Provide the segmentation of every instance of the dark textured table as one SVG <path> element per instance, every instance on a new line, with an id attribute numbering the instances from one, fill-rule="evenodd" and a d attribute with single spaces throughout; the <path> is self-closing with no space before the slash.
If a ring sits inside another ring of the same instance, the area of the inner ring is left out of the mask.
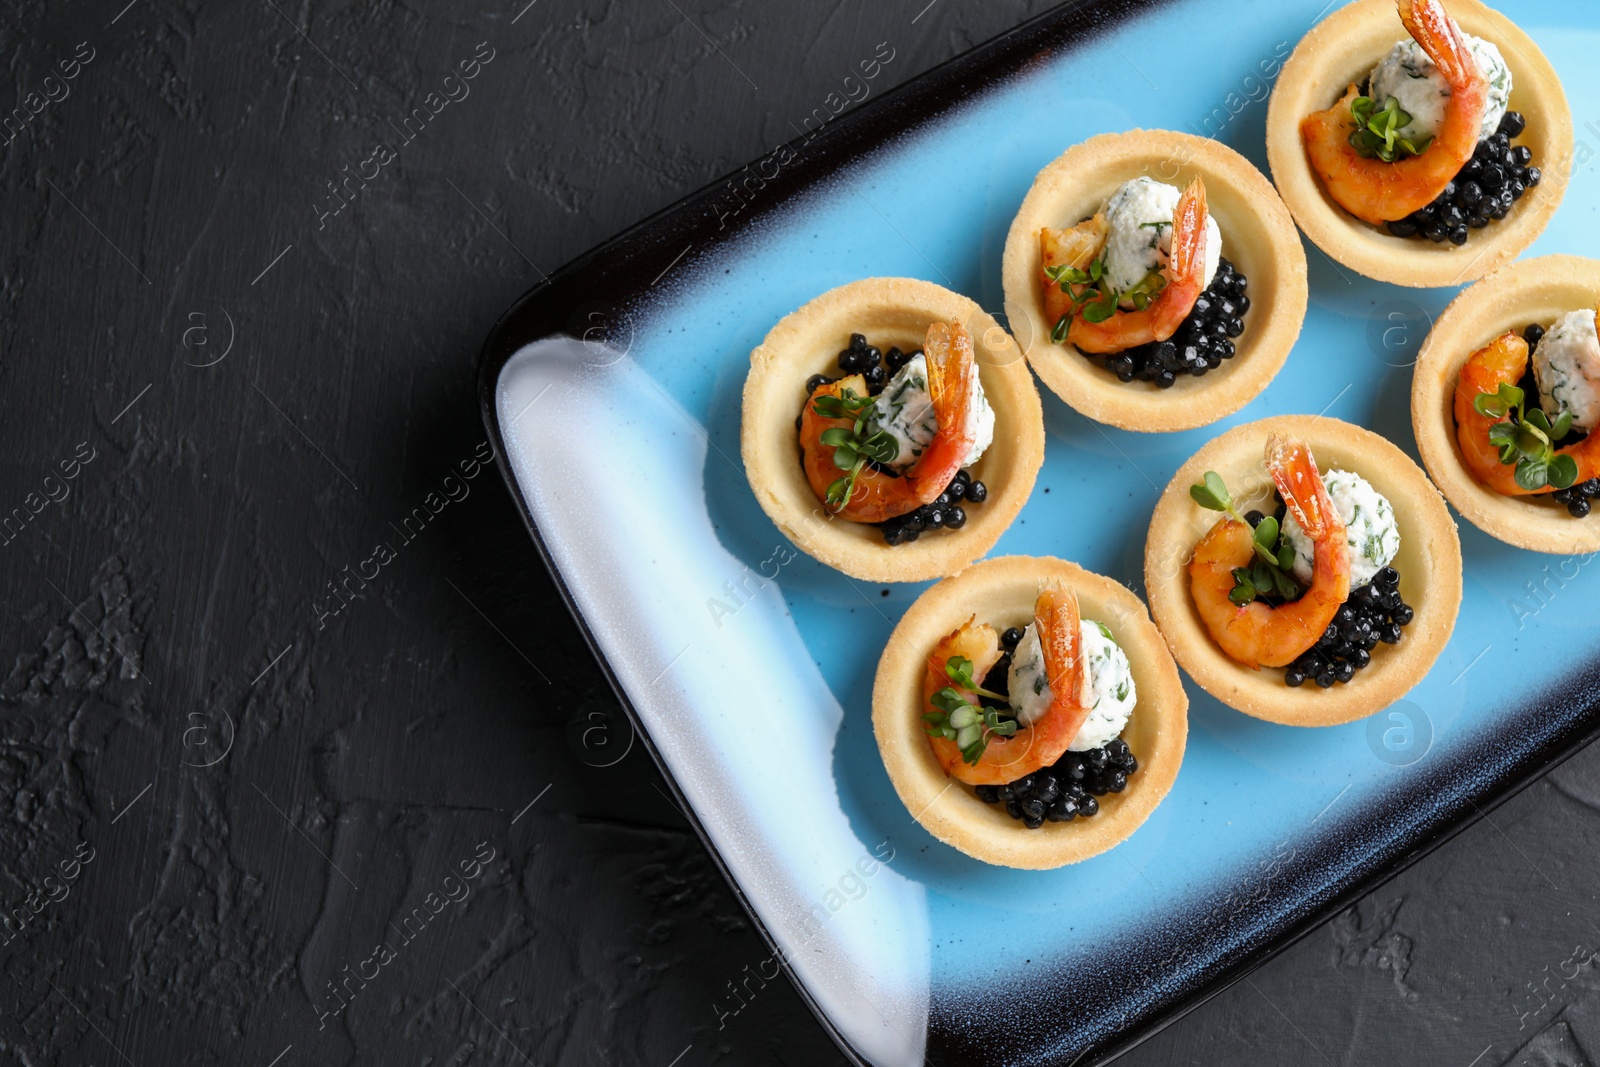
<path id="1" fill-rule="evenodd" d="M 513 0 L 505 6 L 256 2 L 220 7 L 181 0 L 21 0 L 6 11 L 0 354 L 5 396 L 0 637 L 12 666 L 0 689 L 0 1062 L 22 1064 L 580 1064 L 832 1064 L 841 1058 L 790 986 L 774 981 L 733 1012 L 728 984 L 767 953 L 637 746 L 530 544 L 488 455 L 474 393 L 475 354 L 493 318 L 547 271 L 643 216 L 773 148 L 880 42 L 893 49 L 875 94 L 1046 8 L 1045 0 L 863 0 L 785 5 L 697 0 Z M 1600 825 L 1600 755 L 1583 755 L 1127 1057 L 1129 1063 L 1573 1065 L 1600 1051 L 1599 915 L 1589 860 Z M 1259 136 L 1264 104 L 1240 117 L 1242 136 Z"/>

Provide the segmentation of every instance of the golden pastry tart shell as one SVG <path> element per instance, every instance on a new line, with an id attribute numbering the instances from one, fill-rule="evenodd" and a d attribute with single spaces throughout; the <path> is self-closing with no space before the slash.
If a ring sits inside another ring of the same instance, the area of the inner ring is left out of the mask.
<path id="1" fill-rule="evenodd" d="M 743 393 L 741 451 L 747 477 L 762 508 L 785 535 L 815 559 L 859 579 L 878 582 L 914 582 L 953 574 L 987 552 L 1015 518 L 1032 490 L 1044 453 L 1043 416 L 1037 390 L 1012 337 L 972 300 L 928 281 L 872 277 L 823 293 L 780 321 L 753 352 Z M 985 503 L 966 506 L 967 522 L 961 529 L 931 532 L 910 543 L 889 547 L 876 527 L 832 517 L 813 492 L 802 469 L 795 421 L 807 398 L 804 382 L 814 374 L 829 372 L 852 333 L 860 332 L 877 348 L 921 349 L 929 325 L 936 321 L 964 324 L 974 340 L 981 384 L 996 418 L 995 440 L 970 470 L 989 490 Z"/>
<path id="2" fill-rule="evenodd" d="M 1513 88 L 1508 108 L 1523 113 L 1528 126 L 1514 143 L 1528 145 L 1542 174 L 1541 182 L 1517 201 L 1506 218 L 1472 231 L 1465 246 L 1394 236 L 1349 214 L 1328 195 L 1307 159 L 1299 127 L 1304 117 L 1332 106 L 1353 82 L 1359 84 L 1393 47 L 1407 36 L 1393 0 L 1358 0 L 1333 13 L 1305 36 L 1285 64 L 1270 98 L 1266 129 L 1269 166 L 1279 192 L 1305 235 L 1334 260 L 1368 277 L 1404 286 L 1439 287 L 1460 284 L 1485 276 L 1516 258 L 1541 234 L 1561 201 L 1568 182 L 1573 153 L 1573 124 L 1565 94 L 1551 65 L 1531 39 L 1510 20 L 1476 0 L 1446 0 L 1448 10 L 1464 31 L 1497 44 L 1512 72 Z"/>
<path id="3" fill-rule="evenodd" d="M 1454 414 L 1454 395 L 1462 367 L 1472 354 L 1509 329 L 1519 333 L 1530 323 L 1547 327 L 1566 312 L 1594 307 L 1600 300 L 1600 261 L 1573 256 L 1555 255 L 1521 261 L 1471 286 L 1456 297 L 1434 325 L 1420 351 L 1412 386 L 1412 423 L 1422 459 L 1437 486 L 1465 518 L 1490 535 L 1512 546 L 1547 553 L 1573 554 L 1600 551 L 1600 524 L 1589 518 L 1575 518 L 1553 500 L 1503 495 L 1479 483 L 1462 462 Z"/>
<path id="4" fill-rule="evenodd" d="M 1204 426 L 1236 412 L 1261 392 L 1281 368 L 1300 331 L 1307 303 L 1307 270 L 1304 252 L 1290 215 L 1265 177 L 1244 156 L 1213 140 L 1172 131 L 1138 130 L 1098 135 L 1071 148 L 1039 173 L 1010 227 L 1003 257 L 1004 304 L 1010 325 L 1038 377 L 1067 404 L 1097 422 L 1137 431 L 1170 432 Z M 1148 381 L 1122 382 L 1067 343 L 1055 344 L 1044 313 L 1039 232 L 1042 227 L 1068 227 L 1093 214 L 1122 183 L 1143 175 L 1183 189 L 1196 175 L 1204 179 L 1210 211 L 1222 235 L 1222 254 L 1249 278 L 1250 308 L 1235 356 L 1202 377 L 1183 375 L 1166 390 Z"/>
<path id="5" fill-rule="evenodd" d="M 1238 426 L 1210 442 L 1178 470 L 1156 505 L 1146 546 L 1145 571 L 1152 613 L 1176 659 L 1194 680 L 1221 702 L 1256 718 L 1292 726 L 1333 726 L 1362 718 L 1395 703 L 1427 674 L 1451 636 L 1462 596 L 1462 557 L 1457 531 L 1445 503 L 1421 469 L 1393 444 L 1370 430 L 1321 416 L 1280 416 Z M 1398 645 L 1378 644 L 1369 666 L 1356 672 L 1352 681 L 1324 690 L 1309 682 L 1296 688 L 1285 685 L 1283 668 L 1250 669 L 1227 656 L 1212 639 L 1193 604 L 1188 569 L 1195 545 L 1223 516 L 1195 504 L 1188 490 L 1212 470 L 1222 476 L 1241 514 L 1255 507 L 1270 513 L 1272 486 L 1261 457 L 1269 432 L 1306 440 L 1322 472 L 1335 468 L 1358 473 L 1392 504 L 1401 536 L 1400 549 L 1392 564 L 1400 573 L 1400 593 L 1416 613 Z"/>
<path id="6" fill-rule="evenodd" d="M 1167 794 L 1176 777 L 1186 743 L 1188 701 L 1177 668 L 1140 599 L 1118 583 L 1059 559 L 1010 556 L 984 561 L 930 588 L 912 605 L 893 632 L 880 661 L 873 692 L 873 727 L 885 766 L 903 804 L 931 834 L 968 855 L 988 863 L 1024 869 L 1052 869 L 1097 855 L 1131 836 Z M 1101 796 L 1097 815 L 1029 830 L 998 805 L 979 801 L 973 788 L 946 776 L 934 757 L 921 718 L 921 692 L 926 659 L 938 641 L 974 617 L 1001 630 L 1030 623 L 1040 586 L 1056 578 L 1078 593 L 1082 618 L 1104 622 L 1129 658 L 1138 701 L 1122 734 L 1140 763 L 1123 793 Z"/>

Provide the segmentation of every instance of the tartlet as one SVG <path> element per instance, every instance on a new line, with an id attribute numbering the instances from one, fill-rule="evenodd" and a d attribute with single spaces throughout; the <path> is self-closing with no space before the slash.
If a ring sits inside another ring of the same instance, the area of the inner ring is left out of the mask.
<path id="1" fill-rule="evenodd" d="M 910 608 L 894 630 L 879 663 L 873 693 L 873 728 L 884 764 L 903 804 L 931 834 L 966 854 L 988 863 L 1026 869 L 1048 869 L 1076 862 L 1108 850 L 1132 834 L 1168 793 L 1176 777 L 1186 744 L 1188 700 L 1172 658 L 1140 600 L 1120 584 L 1059 559 L 1012 556 L 983 561 L 927 590 Z M 937 642 L 974 615 L 997 626 L 1023 626 L 1032 616 L 1040 587 L 1054 579 L 1077 593 L 1084 619 L 1098 619 L 1112 628 L 1129 661 L 1138 694 L 1137 705 L 1122 734 L 1138 754 L 1139 768 L 1122 792 L 1101 797 L 1099 813 L 1093 817 L 1027 829 L 1001 809 L 978 798 L 973 788 L 946 776 L 934 756 L 919 713 L 926 659 Z"/>
<path id="2" fill-rule="evenodd" d="M 1570 310 L 1593 307 L 1600 298 L 1600 261 L 1575 256 L 1553 255 L 1518 262 L 1462 291 L 1434 324 L 1421 349 L 1414 373 L 1411 400 L 1412 423 L 1421 457 L 1436 485 L 1463 516 L 1492 537 L 1517 547 L 1547 553 L 1587 553 L 1600 550 L 1600 524 L 1589 518 L 1574 518 L 1557 505 L 1535 499 L 1502 495 L 1479 482 L 1463 463 L 1454 411 L 1455 392 L 1462 367 L 1472 354 L 1500 334 L 1536 323 L 1546 323 Z"/>
<path id="3" fill-rule="evenodd" d="M 1177 471 L 1155 507 L 1145 548 L 1145 577 L 1153 618 L 1180 665 L 1204 689 L 1225 704 L 1254 717 L 1284 725 L 1325 727 L 1360 719 L 1394 703 L 1426 675 L 1451 636 L 1462 596 L 1462 559 L 1458 534 L 1445 503 L 1421 469 L 1391 442 L 1364 428 L 1321 416 L 1279 416 L 1238 426 L 1208 443 Z M 1324 689 L 1311 684 L 1289 687 L 1282 667 L 1252 669 L 1229 657 L 1214 641 L 1194 605 L 1188 569 L 1196 545 L 1220 517 L 1196 503 L 1189 490 L 1213 470 L 1227 483 L 1241 507 L 1256 507 L 1274 491 L 1262 462 L 1263 444 L 1272 433 L 1305 441 L 1323 473 L 1334 468 L 1357 472 L 1391 503 L 1401 542 L 1393 562 L 1400 575 L 1400 593 L 1415 612 L 1398 646 L 1381 646 L 1354 681 Z"/>
<path id="4" fill-rule="evenodd" d="M 913 582 L 953 574 L 987 552 L 1014 519 L 1032 490 L 1045 450 L 1040 397 L 1015 342 L 995 319 L 966 297 L 924 280 L 870 277 L 821 294 L 778 322 L 753 352 L 743 393 L 741 452 L 748 479 L 761 508 L 794 544 L 821 562 L 859 579 L 881 582 Z M 988 497 L 959 530 L 941 530 L 908 544 L 888 545 L 874 526 L 834 518 L 812 489 L 801 466 L 795 419 L 808 399 L 807 379 L 824 368 L 853 332 L 869 333 L 876 344 L 917 348 L 934 321 L 964 325 L 974 342 L 980 382 L 997 423 L 993 442 L 970 470 L 987 485 Z"/>
<path id="5" fill-rule="evenodd" d="M 1506 217 L 1474 233 L 1468 244 L 1436 243 L 1392 235 L 1347 213 L 1328 194 L 1309 162 L 1300 131 L 1301 120 L 1337 102 L 1350 84 L 1358 83 L 1406 32 L 1399 21 L 1394 0 L 1359 0 L 1332 13 L 1302 39 L 1282 69 L 1269 103 L 1266 132 L 1269 165 L 1279 193 L 1304 233 L 1332 259 L 1370 278 L 1411 287 L 1441 287 L 1482 278 L 1513 260 L 1538 237 L 1559 205 L 1568 182 L 1573 152 L 1573 127 L 1567 100 L 1553 68 L 1532 40 L 1509 19 L 1476 0 L 1448 0 L 1448 11 L 1465 33 L 1489 40 L 1499 46 L 1513 77 L 1509 108 L 1526 116 L 1528 126 L 1516 140 L 1532 149 L 1543 179 L 1520 198 Z"/>
<path id="6" fill-rule="evenodd" d="M 1069 149 L 1038 174 L 1009 229 L 1002 265 L 1006 315 L 1035 373 L 1062 400 L 1092 420 L 1126 429 L 1161 432 L 1198 428 L 1233 413 L 1259 394 L 1279 371 L 1300 332 L 1307 302 L 1307 262 L 1291 217 L 1267 179 L 1240 154 L 1214 140 L 1163 130 L 1137 130 L 1098 135 Z M 1070 226 L 1091 215 L 1122 182 L 1143 175 L 1181 188 L 1197 176 L 1204 180 L 1209 210 L 1222 232 L 1223 254 L 1251 279 L 1251 308 L 1235 356 L 1201 378 L 1184 375 L 1166 389 L 1144 381 L 1123 382 L 1068 343 L 1051 341 L 1052 324 L 1043 311 L 1040 228 Z"/>

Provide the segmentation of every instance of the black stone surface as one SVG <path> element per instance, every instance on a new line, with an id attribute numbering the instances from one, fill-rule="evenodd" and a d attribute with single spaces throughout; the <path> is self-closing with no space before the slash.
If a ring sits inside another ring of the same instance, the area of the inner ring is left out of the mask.
<path id="1" fill-rule="evenodd" d="M 877 93 L 1046 8 L 1042 0 L 797 3 L 541 0 L 525 5 L 88 2 L 21 1 L 5 10 L 3 107 L 24 109 L 0 150 L 5 209 L 0 241 L 0 519 L 0 654 L 0 906 L 0 1064 L 157 1064 L 824 1064 L 841 1058 L 789 986 L 770 982 L 736 1011 L 727 986 L 768 955 L 636 747 L 483 454 L 473 364 L 488 325 L 545 270 L 776 145 L 882 41 L 895 49 Z M 1600 1045 L 1600 924 L 1591 861 L 1600 832 L 1600 757 L 1585 753 L 1254 974 L 1126 1056 L 1128 1064 L 1586 1064 Z"/>

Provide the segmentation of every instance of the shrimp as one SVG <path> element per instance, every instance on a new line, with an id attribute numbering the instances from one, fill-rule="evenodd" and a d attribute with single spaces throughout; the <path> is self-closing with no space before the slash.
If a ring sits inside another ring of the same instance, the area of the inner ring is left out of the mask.
<path id="1" fill-rule="evenodd" d="M 1479 393 L 1496 393 L 1501 384 L 1516 384 L 1525 376 L 1529 357 L 1528 343 L 1514 332 L 1507 332 L 1470 356 L 1460 373 L 1454 399 L 1457 439 L 1465 466 L 1480 483 L 1500 494 L 1511 496 L 1535 495 L 1553 491 L 1551 485 L 1530 491 L 1517 484 L 1514 476 L 1515 466 L 1501 464 L 1498 447 L 1489 442 L 1488 429 L 1506 418 L 1496 419 L 1480 414 L 1473 405 Z M 1591 433 L 1578 443 L 1556 450 L 1556 454 L 1571 456 L 1578 466 L 1577 483 L 1600 475 L 1600 433 Z"/>
<path id="2" fill-rule="evenodd" d="M 967 764 L 955 740 L 930 735 L 934 756 L 948 776 L 970 785 L 1003 785 L 1055 763 L 1069 747 L 1091 711 L 1088 671 L 1083 661 L 1079 606 L 1076 594 L 1055 584 L 1042 590 L 1036 600 L 1034 624 L 1040 636 L 1045 669 L 1052 694 L 1050 706 L 1028 727 L 1019 726 L 1010 737 L 991 734 L 977 764 Z M 973 618 L 939 642 L 928 658 L 923 684 L 923 710 L 929 710 L 934 694 L 949 686 L 971 700 L 971 691 L 953 685 L 944 668 L 951 657 L 962 656 L 973 662 L 972 676 L 979 683 L 1000 658 L 998 637 L 993 627 Z"/>
<path id="3" fill-rule="evenodd" d="M 1248 523 L 1229 518 L 1219 521 L 1197 545 L 1189 568 L 1191 592 L 1200 617 L 1219 646 L 1231 658 L 1254 669 L 1285 666 L 1317 643 L 1350 592 L 1350 560 L 1345 526 L 1335 510 L 1307 444 L 1270 435 L 1265 452 L 1267 469 L 1290 512 L 1314 544 L 1313 582 L 1299 599 L 1274 607 L 1261 600 L 1238 606 L 1228 598 L 1235 583 L 1233 569 L 1250 566 L 1254 557 L 1253 532 Z"/>
<path id="4" fill-rule="evenodd" d="M 1331 198 L 1352 215 L 1374 225 L 1401 219 L 1434 201 L 1472 157 L 1478 143 L 1483 115 L 1488 102 L 1489 85 L 1471 53 L 1459 28 L 1448 15 L 1441 0 L 1398 0 L 1399 15 L 1406 28 L 1444 77 L 1451 91 L 1441 123 L 1431 143 L 1420 154 L 1390 162 L 1360 156 L 1348 140 L 1354 129 L 1351 105 L 1360 92 L 1354 83 L 1331 109 L 1307 116 L 1299 126 L 1309 161 Z"/>
<path id="5" fill-rule="evenodd" d="M 1117 310 L 1104 322 L 1094 323 L 1078 315 L 1071 321 L 1067 340 L 1081 351 L 1088 353 L 1114 353 L 1154 341 L 1165 341 L 1178 331 L 1205 286 L 1207 199 L 1203 181 L 1197 176 L 1181 195 L 1174 212 L 1169 260 L 1164 270 L 1167 285 L 1143 310 Z"/>
<path id="6" fill-rule="evenodd" d="M 923 348 L 927 363 L 928 390 L 939 428 L 916 461 L 900 475 L 865 466 L 859 471 L 851 497 L 834 513 L 855 522 L 876 523 L 909 513 L 939 497 L 965 464 L 976 440 L 969 418 L 976 396 L 978 373 L 972 338 L 963 325 L 935 322 L 929 326 Z M 815 412 L 812 400 L 821 396 L 840 396 L 846 388 L 861 396 L 867 395 L 864 377 L 853 375 L 817 389 L 803 409 L 800 432 L 803 466 L 809 483 L 819 500 L 826 501 L 829 485 L 848 474 L 834 463 L 834 449 L 821 443 L 821 434 L 829 428 L 852 428 L 853 419 L 824 417 Z"/>
<path id="7" fill-rule="evenodd" d="M 1068 229 L 1040 228 L 1041 265 L 1044 269 L 1068 267 L 1086 271 L 1104 245 L 1108 227 L 1103 214 L 1097 213 L 1094 217 Z M 1052 325 L 1074 310 L 1073 298 L 1047 273 L 1044 277 L 1044 308 L 1047 320 Z"/>

